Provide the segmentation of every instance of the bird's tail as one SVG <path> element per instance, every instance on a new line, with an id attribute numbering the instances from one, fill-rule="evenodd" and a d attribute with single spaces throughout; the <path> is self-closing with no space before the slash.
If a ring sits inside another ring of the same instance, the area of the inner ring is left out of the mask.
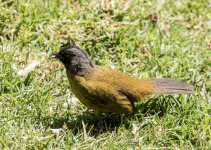
<path id="1" fill-rule="evenodd" d="M 190 85 L 181 81 L 177 81 L 177 80 L 161 78 L 162 79 L 151 79 L 147 81 L 154 85 L 155 88 L 153 92 L 155 94 L 189 94 L 193 92 L 193 86 Z"/>

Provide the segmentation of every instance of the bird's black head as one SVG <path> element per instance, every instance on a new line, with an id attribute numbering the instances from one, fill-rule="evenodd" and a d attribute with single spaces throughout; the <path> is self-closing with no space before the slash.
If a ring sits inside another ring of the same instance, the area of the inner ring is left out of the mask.
<path id="1" fill-rule="evenodd" d="M 62 48 L 60 51 L 52 55 L 52 57 L 59 59 L 64 65 L 67 68 L 65 69 L 69 69 L 75 72 L 83 69 L 84 68 L 93 68 L 94 66 L 91 61 L 88 54 L 82 49 L 80 47 L 76 46 L 69 46 Z"/>
<path id="2" fill-rule="evenodd" d="M 58 59 L 63 63 L 70 63 L 73 58 L 76 57 L 80 58 L 89 59 L 89 57 L 87 53 L 79 47 L 77 46 L 69 46 L 62 48 L 60 51 L 52 55 L 53 58 L 57 58 Z"/>

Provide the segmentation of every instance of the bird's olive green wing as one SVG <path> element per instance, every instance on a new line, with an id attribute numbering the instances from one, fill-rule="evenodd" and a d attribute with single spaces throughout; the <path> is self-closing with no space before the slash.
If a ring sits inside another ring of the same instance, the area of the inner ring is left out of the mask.
<path id="1" fill-rule="evenodd" d="M 144 80 L 136 79 L 137 78 L 132 78 L 123 73 L 119 71 L 107 68 L 106 68 L 101 67 L 95 71 L 94 74 L 95 75 L 92 75 L 90 80 L 94 81 L 99 81 L 103 83 L 106 83 L 116 88 L 127 97 L 130 101 L 135 102 L 140 100 L 142 100 L 140 99 L 146 95 L 153 93 L 154 89 L 154 84 L 151 83 Z"/>
<path id="2" fill-rule="evenodd" d="M 97 111 L 106 112 L 126 113 L 128 113 L 132 114 L 134 111 L 134 105 L 121 90 L 115 88 L 115 86 L 113 86 L 108 83 L 97 81 L 93 82 L 85 81 L 87 83 L 81 84 L 83 85 L 86 92 L 85 93 L 85 98 L 86 100 L 91 102 L 91 104 L 90 104 L 92 108 L 93 109 Z"/>

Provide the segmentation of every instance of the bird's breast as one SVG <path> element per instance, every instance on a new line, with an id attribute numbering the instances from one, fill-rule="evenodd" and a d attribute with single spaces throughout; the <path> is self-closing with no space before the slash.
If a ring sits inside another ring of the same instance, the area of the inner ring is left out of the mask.
<path id="1" fill-rule="evenodd" d="M 87 82 L 85 77 L 79 76 L 74 76 L 74 77 L 70 75 L 67 73 L 70 86 L 71 90 L 75 96 L 79 99 L 81 103 L 88 107 L 89 108 L 94 109 L 96 109 L 94 108 L 98 106 L 95 106 L 95 103 L 93 103 L 92 99 L 89 98 L 90 96 L 86 87 L 86 82 Z"/>

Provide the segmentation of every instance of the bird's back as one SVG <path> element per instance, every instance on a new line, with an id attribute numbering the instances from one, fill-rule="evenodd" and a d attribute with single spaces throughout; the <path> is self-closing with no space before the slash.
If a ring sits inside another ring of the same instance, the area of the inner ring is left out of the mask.
<path id="1" fill-rule="evenodd" d="M 102 85 L 109 85 L 109 87 L 113 87 L 112 90 L 120 91 L 126 95 L 132 101 L 136 101 L 141 100 L 139 99 L 145 95 L 152 94 L 155 88 L 154 84 L 151 83 L 147 81 L 134 78 L 130 77 L 123 73 L 119 71 L 108 68 L 101 67 L 97 67 L 95 71 L 91 75 L 87 77 L 88 81 L 93 82 L 97 81 L 98 83 L 102 83 Z"/>

